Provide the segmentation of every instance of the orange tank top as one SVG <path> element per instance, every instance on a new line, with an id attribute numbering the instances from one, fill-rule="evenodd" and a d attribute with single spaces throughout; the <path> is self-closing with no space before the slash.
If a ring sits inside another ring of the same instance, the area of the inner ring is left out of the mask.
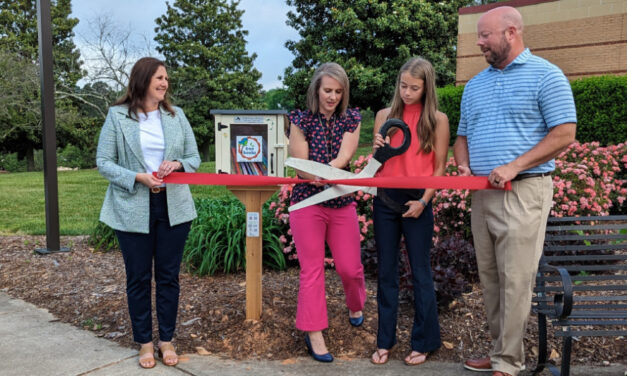
<path id="1" fill-rule="evenodd" d="M 408 176 L 429 176 L 433 175 L 435 158 L 435 152 L 425 153 L 420 150 L 420 142 L 416 130 L 416 126 L 420 118 L 422 111 L 422 103 L 405 105 L 403 111 L 403 120 L 409 127 L 411 135 L 411 143 L 409 149 L 403 154 L 393 157 L 386 161 L 377 175 L 385 177 Z M 403 133 L 398 131 L 391 136 L 390 143 L 393 147 L 397 147 L 401 145 L 403 137 Z"/>

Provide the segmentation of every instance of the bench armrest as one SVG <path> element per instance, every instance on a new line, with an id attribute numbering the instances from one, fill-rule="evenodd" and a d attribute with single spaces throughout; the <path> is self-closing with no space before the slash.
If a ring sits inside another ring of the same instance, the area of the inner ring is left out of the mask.
<path id="1" fill-rule="evenodd" d="M 573 307 L 573 284 L 570 275 L 566 269 L 562 267 L 550 265 L 545 263 L 541 267 L 544 269 L 550 269 L 557 272 L 560 276 L 562 282 L 563 292 L 561 293 L 556 293 L 554 297 L 555 315 L 560 319 L 565 319 L 571 314 Z"/>

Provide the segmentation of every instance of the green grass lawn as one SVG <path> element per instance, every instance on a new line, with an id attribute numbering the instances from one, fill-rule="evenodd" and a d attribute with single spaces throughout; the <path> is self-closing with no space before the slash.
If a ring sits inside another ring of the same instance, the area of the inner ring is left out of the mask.
<path id="1" fill-rule="evenodd" d="M 0 235 L 15 234 L 45 234 L 45 202 L 43 176 L 43 172 L 0 174 Z M 108 183 L 96 170 L 58 171 L 59 209 L 60 231 L 61 235 L 70 235 L 89 234 L 97 222 L 100 210 Z M 193 197 L 205 197 L 212 196 L 217 197 L 230 195 L 229 191 L 223 186 L 191 186 Z M 199 172 L 215 172 L 215 166 L 213 161 L 201 165 Z"/>

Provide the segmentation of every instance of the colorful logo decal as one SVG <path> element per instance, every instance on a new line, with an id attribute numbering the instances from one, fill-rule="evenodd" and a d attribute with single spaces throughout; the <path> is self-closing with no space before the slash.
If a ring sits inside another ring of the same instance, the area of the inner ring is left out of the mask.
<path id="1" fill-rule="evenodd" d="M 237 148 L 237 162 L 263 162 L 262 150 L 263 140 L 262 136 L 236 136 Z"/>

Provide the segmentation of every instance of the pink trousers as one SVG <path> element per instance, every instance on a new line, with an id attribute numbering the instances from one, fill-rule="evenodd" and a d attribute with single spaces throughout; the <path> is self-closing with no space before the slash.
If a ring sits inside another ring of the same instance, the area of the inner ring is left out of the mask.
<path id="1" fill-rule="evenodd" d="M 349 309 L 354 312 L 362 310 L 364 306 L 366 295 L 363 266 L 361 262 L 360 235 L 355 202 L 342 208 L 329 208 L 318 205 L 314 205 L 294 211 L 290 215 L 290 225 L 300 265 L 300 282 L 296 320 L 296 326 L 299 330 L 308 331 L 319 331 L 328 328 L 328 321 L 325 290 L 325 269 L 324 265 L 325 247 L 325 240 L 331 250 L 336 269 L 342 281 L 346 298 L 346 303 Z"/>

